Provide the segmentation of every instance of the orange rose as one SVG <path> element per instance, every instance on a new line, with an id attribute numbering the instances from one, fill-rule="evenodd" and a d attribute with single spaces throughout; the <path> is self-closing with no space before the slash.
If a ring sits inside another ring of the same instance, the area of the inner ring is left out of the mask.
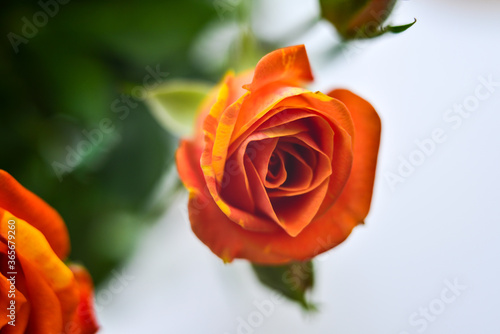
<path id="1" fill-rule="evenodd" d="M 236 76 L 229 73 L 217 89 L 202 106 L 193 138 L 181 141 L 177 154 L 177 165 L 180 177 L 190 193 L 189 215 L 193 231 L 213 252 L 227 262 L 240 257 L 260 264 L 277 264 L 297 260 L 307 260 L 337 245 L 345 239 L 356 225 L 362 223 L 368 213 L 372 194 L 380 133 L 380 119 L 369 103 L 347 90 L 334 90 L 328 95 L 303 89 L 301 84 L 313 79 L 304 46 L 293 46 L 272 52 L 261 59 L 254 71 Z"/>
<path id="2" fill-rule="evenodd" d="M 0 271 L 0 323 L 1 333 L 28 333 L 53 334 L 68 333 L 91 334 L 97 331 L 92 305 L 92 282 L 84 269 L 77 266 L 68 268 L 62 260 L 66 258 L 69 250 L 69 239 L 66 227 L 62 219 L 56 211 L 38 197 L 23 187 L 5 171 L 0 170 L 0 256 L 1 260 Z"/>

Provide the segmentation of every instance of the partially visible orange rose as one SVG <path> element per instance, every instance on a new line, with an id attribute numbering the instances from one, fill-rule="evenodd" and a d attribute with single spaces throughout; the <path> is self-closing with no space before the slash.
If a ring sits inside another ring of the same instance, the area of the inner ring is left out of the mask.
<path id="1" fill-rule="evenodd" d="M 26 189 L 5 171 L 0 170 L 0 326 L 2 334 L 18 333 L 61 334 L 92 334 L 98 331 L 92 305 L 92 297 L 93 289 L 90 277 L 82 267 L 77 266 L 67 267 L 63 261 L 69 252 L 69 239 L 67 229 L 60 215 L 50 206 L 34 194 Z"/>
<path id="2" fill-rule="evenodd" d="M 305 89 L 303 84 L 313 79 L 305 48 L 301 45 L 277 50 L 263 57 L 253 71 L 234 76 L 231 72 L 201 107 L 193 138 L 182 140 L 177 153 L 177 165 L 180 177 L 190 192 L 189 216 L 194 233 L 217 255 L 225 261 L 242 258 L 261 264 L 276 264 L 299 260 L 307 260 L 341 243 L 355 226 L 363 222 L 368 213 L 372 195 L 381 127 L 378 115 L 369 103 L 347 90 L 334 90 L 327 95 Z"/>

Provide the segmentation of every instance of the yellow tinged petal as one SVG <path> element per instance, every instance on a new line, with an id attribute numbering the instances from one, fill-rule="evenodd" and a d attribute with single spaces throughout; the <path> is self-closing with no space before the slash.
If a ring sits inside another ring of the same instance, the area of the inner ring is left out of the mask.
<path id="1" fill-rule="evenodd" d="M 219 199 L 216 202 L 216 203 L 222 211 L 223 212 L 228 216 L 230 216 L 231 212 L 230 208 L 223 200 Z"/>
<path id="2" fill-rule="evenodd" d="M 73 275 L 71 271 L 58 257 L 54 252 L 43 234 L 38 230 L 23 220 L 16 217 L 4 210 L 0 223 L 0 235 L 7 240 L 9 240 L 9 235 L 13 235 L 7 231 L 15 231 L 15 239 L 10 240 L 15 243 L 16 252 L 22 254 L 23 258 L 33 263 L 36 263 L 38 268 L 47 280 L 49 285 L 56 291 L 62 290 L 73 283 Z M 15 225 L 15 229 L 11 230 L 9 226 Z M 8 223 L 14 221 L 13 225 Z"/>
<path id="3" fill-rule="evenodd" d="M 238 115 L 243 101 L 249 93 L 247 92 L 224 111 L 219 121 L 213 146 L 212 161 L 212 165 L 215 173 L 216 181 L 221 182 L 224 173 L 224 169 L 228 153 L 228 149 Z"/>
<path id="4" fill-rule="evenodd" d="M 230 254 L 230 250 L 228 249 L 224 249 L 222 253 L 221 258 L 222 259 L 224 264 L 227 264 L 232 262 L 233 261 L 233 257 Z"/>

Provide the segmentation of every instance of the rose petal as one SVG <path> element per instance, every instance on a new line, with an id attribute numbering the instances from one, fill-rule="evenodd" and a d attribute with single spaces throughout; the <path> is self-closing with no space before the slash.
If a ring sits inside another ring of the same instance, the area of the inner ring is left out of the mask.
<path id="1" fill-rule="evenodd" d="M 268 138 L 277 138 L 291 136 L 295 136 L 300 133 L 309 131 L 310 129 L 306 124 L 305 119 L 301 119 L 289 123 L 287 126 L 282 126 L 270 128 L 262 129 L 258 128 L 260 129 L 254 133 L 256 133 L 265 135 Z"/>
<path id="2" fill-rule="evenodd" d="M 82 334 L 93 334 L 100 328 L 97 324 L 96 318 L 93 306 L 93 292 L 94 290 L 92 280 L 85 268 L 77 265 L 71 265 L 70 269 L 73 273 L 77 282 L 79 291 L 79 302 L 78 307 L 71 322 L 71 326 L 75 329 L 67 333 L 70 334 L 76 331 Z"/>
<path id="3" fill-rule="evenodd" d="M 342 224 L 335 223 L 339 218 L 342 222 L 344 216 L 341 212 L 329 222 L 325 224 L 316 224 L 312 229 L 310 223 L 297 237 L 291 237 L 283 230 L 272 233 L 263 233 L 246 230 L 227 217 L 215 203 L 208 190 L 202 183 L 203 178 L 202 169 L 198 169 L 198 181 L 201 187 L 190 191 L 189 208 L 189 216 L 193 232 L 217 255 L 226 262 L 230 262 L 235 258 L 245 258 L 253 262 L 265 264 L 272 264 L 285 263 L 295 259 L 304 260 L 320 253 L 321 245 L 329 245 L 339 243 L 344 240 L 347 235 L 341 228 Z M 349 230 L 349 221 L 345 219 L 346 229 Z"/>
<path id="4" fill-rule="evenodd" d="M 338 89 L 329 93 L 329 95 L 343 102 L 347 107 L 351 113 L 353 119 L 356 132 L 356 137 L 353 145 L 354 157 L 351 175 L 339 200 L 341 205 L 351 212 L 358 222 L 362 222 L 365 218 L 369 211 L 371 202 L 374 183 L 381 130 L 381 121 L 376 111 L 367 101 L 347 90 Z"/>
<path id="5" fill-rule="evenodd" d="M 280 226 L 292 237 L 296 237 L 302 230 L 308 226 L 316 215 L 328 189 L 328 180 L 325 180 L 321 185 L 310 191 L 301 195 L 289 197 L 281 197 L 273 198 L 272 201 L 274 209 L 280 220 Z"/>
<path id="6" fill-rule="evenodd" d="M 296 159 L 302 164 L 309 166 L 313 172 L 313 176 L 308 187 L 313 188 L 317 186 L 316 181 L 318 179 L 321 177 L 317 172 L 318 160 L 318 153 L 310 148 L 296 142 L 287 142 L 286 138 L 281 141 L 280 146 L 280 151 L 285 152 L 292 156 Z M 288 194 L 292 196 L 293 194 L 288 188 Z M 285 196 L 286 191 L 281 191 Z M 330 175 L 324 175 L 324 178 L 328 177 Z"/>
<path id="7" fill-rule="evenodd" d="M 65 289 L 73 283 L 73 275 L 67 266 L 59 259 L 42 233 L 32 225 L 4 210 L 0 208 L 0 235 L 7 241 L 9 228 L 8 221 L 15 220 L 15 232 L 16 252 L 23 255 L 25 259 L 33 263 L 37 263 L 37 268 L 44 276 L 52 288 L 57 291 Z"/>
<path id="8" fill-rule="evenodd" d="M 280 150 L 275 153 L 274 162 L 272 156 L 269 163 L 269 169 L 265 177 L 264 186 L 269 189 L 273 189 L 278 188 L 286 181 L 287 177 L 287 172 L 285 168 L 285 164 L 284 159 L 283 152 Z"/>
<path id="9" fill-rule="evenodd" d="M 40 273 L 34 264 L 19 255 L 23 268 L 27 291 L 26 297 L 30 302 L 30 315 L 26 333 L 42 334 L 49 333 L 61 333 L 63 328 L 62 308 L 59 300 L 55 292 L 42 273 Z M 73 310 L 76 309 L 76 302 Z"/>
<path id="10" fill-rule="evenodd" d="M 276 147 L 280 139 L 271 137 L 252 142 L 247 150 L 250 155 L 252 155 L 248 157 L 251 159 L 255 169 L 256 170 L 261 181 L 265 185 L 267 176 L 268 176 L 270 161 L 272 157 L 276 152 Z M 266 134 L 258 133 L 259 137 L 263 135 L 267 138 Z M 254 139 L 254 136 L 249 137 Z"/>
<path id="11" fill-rule="evenodd" d="M 321 215 L 333 205 L 341 193 L 348 179 L 351 172 L 352 162 L 352 142 L 354 138 L 354 127 L 351 116 L 344 104 L 339 101 L 319 92 L 314 93 L 310 92 L 297 96 L 291 97 L 282 103 L 289 103 L 299 108 L 307 108 L 322 116 L 329 121 L 335 134 L 334 139 L 334 143 L 335 151 L 332 158 L 331 164 L 333 169 L 330 178 L 329 189 L 317 215 Z"/>
<path id="12" fill-rule="evenodd" d="M 286 109 L 282 107 L 280 109 L 274 110 L 274 116 L 268 119 L 258 127 L 258 131 L 270 130 L 271 129 L 278 132 L 286 128 L 297 126 L 303 127 L 303 130 L 307 130 L 307 128 L 303 126 L 303 123 L 297 121 L 307 118 L 316 116 L 306 110 L 289 108 Z M 279 110 L 279 114 L 275 112 Z"/>
<path id="13" fill-rule="evenodd" d="M 220 185 L 220 193 L 221 199 L 229 205 L 247 212 L 254 212 L 256 206 L 249 181 L 247 176 L 247 172 L 245 164 L 245 158 L 254 159 L 262 159 L 263 157 L 271 154 L 276 144 L 277 140 L 268 140 L 268 144 L 260 148 L 260 144 L 256 145 L 264 136 L 258 136 L 256 135 L 249 138 L 243 143 L 238 151 L 231 155 L 226 164 L 223 179 Z M 251 229 L 261 229 L 256 226 L 252 226 Z M 233 195 L 238 193 L 238 197 Z"/>
<path id="14" fill-rule="evenodd" d="M 220 209 L 216 204 L 211 197 L 207 196 L 207 190 L 203 190 L 195 193 L 190 197 L 188 205 L 189 209 L 189 217 L 193 231 L 202 242 L 206 245 L 218 256 L 225 262 L 230 262 L 235 258 L 244 257 L 249 254 L 266 252 L 262 247 L 250 239 L 246 239 L 247 234 L 258 238 L 268 235 L 260 232 L 253 232 L 246 230 L 229 219 Z M 289 261 L 289 258 L 268 253 L 265 257 L 271 263 L 281 263 Z M 197 209 L 199 203 L 205 203 L 203 210 Z M 279 233 L 286 234 L 282 229 Z M 277 233 L 270 233 L 274 236 Z M 206 221 L 209 216 L 210 221 Z M 248 258 L 252 260 L 253 256 Z"/>
<path id="15" fill-rule="evenodd" d="M 285 166 L 288 176 L 286 181 L 278 188 L 284 193 L 288 192 L 292 193 L 301 192 L 309 190 L 314 177 L 313 169 L 307 162 L 302 159 L 302 157 L 293 150 L 293 145 L 288 145 L 288 148 L 286 144 L 280 144 L 278 149 L 284 152 Z"/>
<path id="16" fill-rule="evenodd" d="M 278 192 L 273 192 L 271 196 L 275 197 L 280 195 L 287 196 L 291 196 L 303 193 L 316 187 L 323 182 L 326 178 L 331 176 L 332 172 L 332 154 L 328 155 L 317 147 L 308 133 L 302 133 L 292 138 L 284 138 L 280 147 L 281 149 L 295 157 L 301 163 L 296 166 L 305 165 L 311 169 L 311 176 L 310 180 L 306 186 L 297 188 L 290 187 L 290 184 L 298 182 L 293 180 L 288 181 L 280 188 L 284 191 Z M 307 155 L 309 159 L 304 159 Z"/>
<path id="17" fill-rule="evenodd" d="M 312 81 L 313 79 L 306 50 L 304 45 L 296 45 L 276 50 L 268 54 L 261 59 L 256 66 L 254 77 L 251 83 L 243 87 L 251 91 L 255 91 L 264 86 L 269 84 L 278 82 L 284 85 L 291 86 L 297 86 L 302 83 Z"/>
<path id="18" fill-rule="evenodd" d="M 197 147 L 194 143 L 188 140 L 181 140 L 178 148 L 176 152 L 176 161 L 178 173 L 180 178 L 185 186 L 190 192 L 195 191 L 203 187 L 204 181 L 203 176 L 198 173 L 200 166 L 200 158 L 202 149 Z"/>
<path id="19" fill-rule="evenodd" d="M 255 200 L 256 204 L 256 212 L 252 213 L 256 215 L 263 214 L 276 223 L 280 224 L 279 220 L 268 196 L 264 185 L 254 165 L 249 158 L 245 155 L 245 168 L 247 172 L 249 185 L 250 185 L 252 194 Z M 243 226 L 248 229 L 247 225 Z"/>
<path id="20" fill-rule="evenodd" d="M 278 227 L 271 222 L 277 220 L 271 205 L 267 198 L 262 182 L 258 177 L 256 179 L 252 159 L 256 159 L 260 154 L 265 155 L 270 155 L 276 145 L 277 139 L 270 139 L 261 134 L 254 134 L 247 139 L 241 146 L 239 150 L 227 162 L 224 176 L 219 188 L 220 196 L 220 200 L 231 214 L 228 215 L 234 222 L 250 230 L 265 232 L 275 231 Z M 248 210 L 247 205 L 234 205 L 235 201 L 237 203 L 247 199 L 253 206 L 252 210 Z M 266 145 L 258 146 L 261 141 L 266 141 Z M 231 168 L 234 161 L 236 168 Z M 266 198 L 269 203 L 266 206 Z M 243 191 L 242 193 L 235 191 Z"/>
<path id="21" fill-rule="evenodd" d="M 16 217 L 0 208 L 0 235 L 7 240 L 9 231 L 8 222 L 14 219 L 15 223 L 15 233 L 16 253 L 23 269 L 27 266 L 33 266 L 32 270 L 36 270 L 38 278 L 43 280 L 46 285 L 50 288 L 58 299 L 58 303 L 63 306 L 58 315 L 65 322 L 70 319 L 77 305 L 78 300 L 76 284 L 75 280 L 71 271 L 57 256 L 41 232 L 23 220 Z M 31 295 L 35 293 L 29 288 L 35 289 L 35 283 L 28 280 L 28 274 L 25 270 L 26 284 L 29 294 L 27 297 L 31 303 Z M 36 268 L 32 265 L 36 262 Z"/>
<path id="22" fill-rule="evenodd" d="M 344 186 L 347 181 L 350 172 L 352 157 L 352 144 L 351 139 L 354 135 L 354 129 L 349 112 L 343 103 L 319 92 L 314 93 L 306 91 L 299 94 L 293 95 L 291 91 L 287 91 L 288 96 L 277 103 L 269 110 L 258 114 L 255 119 L 244 126 L 240 131 L 246 131 L 241 134 L 240 138 L 235 140 L 229 149 L 230 152 L 234 151 L 245 137 L 256 131 L 256 129 L 274 116 L 286 109 L 305 109 L 315 113 L 324 117 L 328 120 L 336 135 L 335 140 L 336 153 L 333 157 L 332 164 L 336 169 L 332 175 L 330 182 L 330 189 L 319 213 L 325 212 L 338 197 Z M 247 110 L 241 114 L 256 112 Z"/>
<path id="23" fill-rule="evenodd" d="M 232 134 L 238 111 L 244 97 L 241 98 L 230 106 L 226 107 L 227 102 L 229 98 L 229 86 L 226 85 L 221 88 L 219 98 L 210 111 L 210 113 L 206 118 L 203 126 L 205 146 L 201 160 L 201 164 L 206 172 L 208 177 L 213 177 L 220 183 L 223 175 L 225 162 L 227 157 L 227 147 Z"/>
<path id="24" fill-rule="evenodd" d="M 230 262 L 235 258 L 244 258 L 254 263 L 267 264 L 276 264 L 285 263 L 295 260 L 307 260 L 340 243 L 348 236 L 353 227 L 357 225 L 356 219 L 336 209 L 337 215 L 330 218 L 325 222 L 318 223 L 314 222 L 305 227 L 296 237 L 289 236 L 284 230 L 271 233 L 262 233 L 246 230 L 233 222 L 223 213 L 211 198 L 206 197 L 205 191 L 200 191 L 190 198 L 189 205 L 190 218 L 192 229 L 199 239 L 203 242 L 218 256 L 226 262 Z M 197 210 L 192 210 L 194 204 L 195 208 L 197 202 L 207 203 L 203 211 Z M 210 220 L 217 224 L 208 224 L 206 218 L 210 216 Z M 335 205 L 331 210 L 334 212 Z"/>
<path id="25" fill-rule="evenodd" d="M 285 99 L 308 92 L 305 88 L 284 86 L 280 84 L 271 84 L 260 89 L 258 94 L 248 94 L 243 97 L 241 107 L 238 111 L 234 125 L 234 129 L 229 144 L 238 146 L 240 142 L 250 134 L 255 132 L 257 128 L 270 118 L 289 106 L 285 106 L 279 107 L 278 104 L 281 104 Z"/>
<path id="26" fill-rule="evenodd" d="M 15 216 L 27 222 L 42 232 L 54 251 L 61 260 L 67 257 L 70 247 L 68 232 L 66 226 L 58 213 L 51 207 L 36 195 L 25 188 L 20 184 L 9 174 L 6 171 L 0 170 L 0 207 L 11 213 Z"/>
<path id="27" fill-rule="evenodd" d="M 223 179 L 220 188 L 220 197 L 230 206 L 236 207 L 247 212 L 253 212 L 255 209 L 255 203 L 251 191 L 246 172 L 244 164 L 244 153 L 240 154 L 235 154 L 229 158 L 227 162 Z M 238 196 L 234 196 L 234 194 L 238 194 Z"/>
<path id="28" fill-rule="evenodd" d="M 288 97 L 294 96 L 308 91 L 304 89 L 296 87 L 274 87 L 272 84 L 271 87 L 265 87 L 257 94 L 245 94 L 219 114 L 215 111 L 211 111 L 204 124 L 205 140 L 205 159 L 202 155 L 202 166 L 211 166 L 211 173 L 213 173 L 217 181 L 220 182 L 223 174 L 223 163 L 249 135 L 256 131 L 247 132 L 247 130 L 260 119 L 259 126 L 264 121 L 276 113 L 279 108 L 272 113 L 269 113 L 279 102 Z M 221 106 L 214 106 L 211 110 L 218 110 Z M 237 141 L 236 146 L 232 145 Z M 265 117 L 268 113 L 269 117 Z"/>
<path id="29" fill-rule="evenodd" d="M 204 175 L 196 157 L 199 156 L 199 150 L 194 143 L 187 141 L 182 141 L 177 153 L 177 165 L 181 178 L 187 187 L 190 194 L 190 214 L 198 214 L 205 211 L 208 205 L 212 202 L 216 202 L 225 215 L 231 219 L 235 225 L 239 224 L 244 226 L 249 229 L 254 228 L 262 232 L 267 232 L 277 230 L 280 228 L 269 219 L 257 216 L 230 205 L 222 199 L 218 193 L 215 199 L 209 189 L 209 186 L 216 188 L 215 178 L 208 178 Z M 210 216 L 205 216 L 205 223 L 208 227 L 212 225 L 212 220 Z M 199 192 L 204 192 L 203 196 L 200 196 Z"/>
<path id="30" fill-rule="evenodd" d="M 251 136 L 242 144 L 237 152 L 230 157 L 226 164 L 224 176 L 220 186 L 220 190 L 221 198 L 229 204 L 247 212 L 252 212 L 256 209 L 254 200 L 255 196 L 252 191 L 251 185 L 248 179 L 245 161 L 246 156 L 261 168 L 264 163 L 266 168 L 269 159 L 276 146 L 278 139 L 268 138 L 265 135 L 256 133 Z M 251 229 L 261 229 L 256 226 L 252 226 Z M 238 197 L 233 195 L 238 193 Z M 270 211 L 269 215 L 274 215 Z"/>
<path id="31" fill-rule="evenodd" d="M 190 219 L 193 231 L 201 241 L 205 243 L 212 251 L 226 262 L 230 262 L 235 258 L 244 258 L 254 263 L 269 264 L 277 264 L 284 263 L 294 260 L 306 260 L 342 242 L 356 224 L 352 218 L 339 211 L 337 216 L 322 224 L 309 224 L 301 233 L 294 237 L 290 236 L 284 230 L 273 233 L 262 233 L 245 230 L 225 216 L 212 199 L 207 197 L 205 191 L 200 191 L 190 198 L 189 205 Z M 192 209 L 196 202 L 207 203 L 203 211 Z M 210 217 L 217 224 L 207 224 L 206 217 Z"/>
<path id="32" fill-rule="evenodd" d="M 344 104 L 335 99 L 320 92 L 311 92 L 307 91 L 300 94 L 295 95 L 282 100 L 276 107 L 287 106 L 290 108 L 311 110 L 324 117 L 332 124 L 342 129 L 352 137 L 354 134 L 354 127 L 351 116 Z"/>

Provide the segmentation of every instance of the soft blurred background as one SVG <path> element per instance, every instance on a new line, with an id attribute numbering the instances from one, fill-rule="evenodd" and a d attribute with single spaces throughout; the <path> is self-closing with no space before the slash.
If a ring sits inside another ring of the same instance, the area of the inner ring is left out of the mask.
<path id="1" fill-rule="evenodd" d="M 162 192 L 165 176 L 173 162 L 176 139 L 160 127 L 143 104 L 144 80 L 150 85 L 176 78 L 198 78 L 216 80 L 224 65 L 210 73 L 195 65 L 189 56 L 194 42 L 210 23 L 219 21 L 218 14 L 210 1 L 83 1 L 73 0 L 64 4 L 54 1 L 17 1 L 3 1 L 0 5 L 0 19 L 3 36 L 0 52 L 1 98 L 2 102 L 0 129 L 0 167 L 8 171 L 25 186 L 35 192 L 58 210 L 68 224 L 72 245 L 71 260 L 85 263 L 98 284 L 117 265 L 133 252 L 138 236 L 169 204 L 167 197 L 155 202 Z"/>
<path id="2" fill-rule="evenodd" d="M 104 333 L 354 333 L 406 334 L 421 333 L 499 333 L 497 317 L 500 310 L 500 221 L 498 214 L 500 94 L 500 51 L 498 38 L 500 5 L 497 1 L 438 0 L 399 1 L 389 20 L 393 25 L 419 21 L 406 32 L 338 46 L 340 40 L 331 24 L 320 19 L 318 0 L 112 1 L 72 1 L 59 5 L 56 13 L 34 31 L 22 27 L 43 7 L 36 1 L 3 1 L 0 13 L 4 39 L 0 49 L 2 117 L 0 124 L 0 166 L 56 208 L 68 223 L 72 241 L 71 259 L 87 265 L 97 284 L 96 307 Z M 383 124 L 383 134 L 372 210 L 364 226 L 358 227 L 344 244 L 316 259 L 317 279 L 311 298 L 320 305 L 320 312 L 307 316 L 294 304 L 273 299 L 271 292 L 257 282 L 246 262 L 238 261 L 226 266 L 191 233 L 187 218 L 185 193 L 178 187 L 172 165 L 177 138 L 155 122 L 141 96 L 150 83 L 184 79 L 215 83 L 229 66 L 238 70 L 253 65 L 262 54 L 277 47 L 305 43 L 316 80 L 311 88 L 326 91 L 335 87 L 347 87 L 370 101 L 380 113 Z M 387 181 L 397 175 L 402 161 L 419 154 L 417 143 L 432 137 L 434 129 L 441 129 L 445 139 L 396 183 Z M 8 38 L 9 33 L 34 35 L 18 43 L 17 53 Z M 490 92 L 487 98 L 473 100 L 479 86 L 482 93 Z M 80 149 L 86 151 L 77 158 L 67 155 Z M 92 137 L 96 144 L 81 146 Z"/>

